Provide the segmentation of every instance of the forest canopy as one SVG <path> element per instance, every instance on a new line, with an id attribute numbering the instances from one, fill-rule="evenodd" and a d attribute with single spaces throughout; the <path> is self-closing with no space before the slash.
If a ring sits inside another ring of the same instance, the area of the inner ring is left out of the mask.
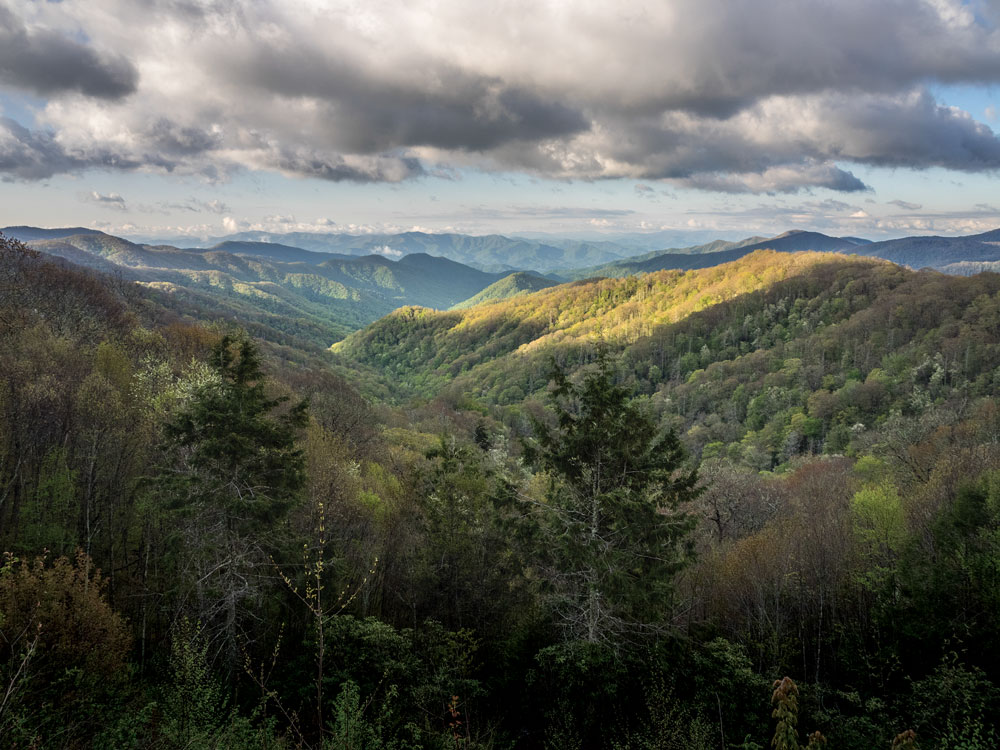
<path id="1" fill-rule="evenodd" d="M 950 277 L 842 255 L 756 253 L 718 268 L 576 282 L 454 312 L 407 307 L 352 335 L 330 352 L 239 327 L 204 304 L 49 257 L 0 237 L 0 704 L 0 748 L 794 748 L 994 748 L 1000 705 L 1000 409 L 1000 276 Z"/>

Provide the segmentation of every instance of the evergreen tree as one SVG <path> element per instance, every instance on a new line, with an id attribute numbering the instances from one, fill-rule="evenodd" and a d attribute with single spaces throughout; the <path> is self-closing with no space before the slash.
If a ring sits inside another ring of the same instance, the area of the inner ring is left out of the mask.
<path id="1" fill-rule="evenodd" d="M 226 335 L 215 348 L 210 359 L 215 378 L 198 389 L 193 399 L 164 430 L 179 462 L 179 477 L 186 490 L 178 495 L 182 504 L 213 508 L 225 514 L 227 527 L 235 531 L 248 532 L 281 516 L 288 508 L 305 482 L 303 453 L 295 445 L 296 432 L 307 423 L 306 401 L 300 402 L 282 414 L 273 414 L 288 398 L 268 398 L 257 347 L 250 338 L 239 342 Z"/>
<path id="2" fill-rule="evenodd" d="M 305 483 L 304 456 L 295 444 L 296 432 L 307 424 L 306 402 L 302 401 L 281 413 L 275 413 L 288 399 L 268 397 L 256 345 L 249 339 L 237 341 L 226 335 L 214 349 L 210 361 L 214 376 L 196 390 L 194 396 L 165 428 L 169 461 L 159 476 L 156 491 L 164 497 L 180 523 L 181 607 L 205 628 L 209 644 L 222 653 L 230 669 L 236 665 L 240 647 L 254 640 L 247 624 L 256 618 L 269 568 L 266 541 Z"/>
<path id="3" fill-rule="evenodd" d="M 554 428 L 535 420 L 535 443 L 525 447 L 528 460 L 549 477 L 544 503 L 538 504 L 541 530 L 538 559 L 545 576 L 552 602 L 569 639 L 620 644 L 620 637 L 658 630 L 670 608 L 673 574 L 681 568 L 690 552 L 686 540 L 693 521 L 677 507 L 696 496 L 697 471 L 682 468 L 685 452 L 674 432 L 661 434 L 652 418 L 630 401 L 627 389 L 615 384 L 611 363 L 602 355 L 596 370 L 586 375 L 579 385 L 572 383 L 564 371 L 553 363 L 551 401 L 556 423 Z"/>

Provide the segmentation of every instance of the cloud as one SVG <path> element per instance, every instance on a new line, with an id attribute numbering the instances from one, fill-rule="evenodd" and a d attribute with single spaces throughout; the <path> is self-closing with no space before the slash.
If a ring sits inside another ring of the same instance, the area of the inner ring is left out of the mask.
<path id="1" fill-rule="evenodd" d="M 769 201 L 741 210 L 703 210 L 691 212 L 693 225 L 709 228 L 719 233 L 761 234 L 770 236 L 792 227 L 801 227 L 835 236 L 860 236 L 872 239 L 881 239 L 918 234 L 973 234 L 995 229 L 1000 209 L 988 204 L 977 205 L 970 209 L 949 211 L 928 210 L 919 214 L 880 213 L 875 209 L 866 210 L 835 200 L 805 201 L 788 204 L 779 199 Z"/>
<path id="2" fill-rule="evenodd" d="M 4 33 L 20 45 L 17 68 L 0 64 L 0 79 L 50 96 L 30 130 L 0 126 L 0 174 L 28 180 L 93 168 L 143 170 L 222 180 L 241 170 L 265 170 L 308 179 L 389 183 L 451 174 L 463 167 L 564 179 L 630 178 L 727 193 L 791 193 L 820 189 L 849 193 L 866 189 L 852 165 L 979 172 L 1000 170 L 1000 137 L 963 111 L 939 105 L 929 92 L 934 84 L 1000 84 L 1000 27 L 985 9 L 974 15 L 960 0 L 840 0 L 837 4 L 779 0 L 681 0 L 659 4 L 513 0 L 493 9 L 456 0 L 415 0 L 405 5 L 334 0 L 234 0 L 196 3 L 183 0 L 70 0 L 28 5 L 19 19 Z M 50 84 L 27 62 L 45 54 L 67 61 L 70 50 L 83 61 Z"/>
<path id="3" fill-rule="evenodd" d="M 697 173 L 692 176 L 673 180 L 678 186 L 710 191 L 728 193 L 788 193 L 813 188 L 824 188 L 844 192 L 854 192 L 868 190 L 867 186 L 851 173 L 834 166 L 821 164 L 798 167 L 770 167 L 759 173 L 722 174 L 718 173 Z"/>
<path id="4" fill-rule="evenodd" d="M 349 181 L 364 183 L 369 182 L 397 182 L 423 175 L 424 168 L 418 159 L 406 156 L 358 155 L 340 155 L 335 153 L 316 151 L 303 147 L 287 148 L 280 147 L 248 155 L 252 163 L 261 168 L 271 168 L 290 176 L 309 177 L 336 182 Z"/>
<path id="5" fill-rule="evenodd" d="M 466 207 L 462 214 L 479 219 L 497 219 L 523 217 L 535 219 L 612 219 L 626 217 L 636 214 L 635 210 L 565 206 L 551 206 L 527 204 L 494 207 L 478 206 Z"/>
<path id="6" fill-rule="evenodd" d="M 237 222 L 232 216 L 227 216 L 223 218 L 223 226 L 226 231 L 230 233 L 235 233 L 245 228 L 245 222 Z"/>
<path id="7" fill-rule="evenodd" d="M 121 211 L 126 211 L 127 207 L 125 199 L 117 193 L 102 194 L 96 191 L 92 191 L 81 196 L 83 200 L 101 205 L 105 207 Z"/>
<path id="8" fill-rule="evenodd" d="M 229 206 L 220 200 L 216 199 L 207 201 L 192 197 L 183 202 L 162 203 L 157 205 L 160 210 L 169 211 L 173 210 L 197 213 L 211 213 L 221 215 L 231 212 Z"/>
<path id="9" fill-rule="evenodd" d="M 889 201 L 889 205 L 893 205 L 905 210 L 909 211 L 913 211 L 921 209 L 923 205 L 901 200 L 895 200 Z"/>
<path id="10" fill-rule="evenodd" d="M 122 155 L 115 149 L 101 143 L 82 144 L 79 148 L 67 150 L 53 133 L 41 130 L 30 130 L 10 118 L 0 117 L 0 174 L 30 180 L 44 179 L 63 172 L 75 172 L 89 168 L 134 169 L 141 167 L 143 162 Z"/>
<path id="11" fill-rule="evenodd" d="M 0 81 L 42 95 L 76 92 L 102 99 L 119 99 L 134 92 L 138 84 L 138 71 L 128 60 L 120 55 L 103 52 L 51 29 L 41 28 L 29 28 L 4 4 L 0 2 Z"/>

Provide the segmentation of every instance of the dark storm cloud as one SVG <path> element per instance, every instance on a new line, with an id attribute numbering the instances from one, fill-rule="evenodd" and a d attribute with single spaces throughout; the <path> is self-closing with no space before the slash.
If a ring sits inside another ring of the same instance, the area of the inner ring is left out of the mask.
<path id="1" fill-rule="evenodd" d="M 142 162 L 126 160 L 113 150 L 97 146 L 87 151 L 68 152 L 51 133 L 29 130 L 10 118 L 0 117 L 0 172 L 12 177 L 30 180 L 44 179 L 60 173 L 74 172 L 89 168 L 136 169 Z"/>
<path id="2" fill-rule="evenodd" d="M 157 120 L 150 125 L 146 131 L 144 140 L 158 152 L 178 156 L 195 156 L 219 147 L 221 143 L 220 136 L 198 127 L 187 127 L 164 117 Z"/>
<path id="3" fill-rule="evenodd" d="M 264 156 L 263 162 L 266 166 L 294 175 L 338 182 L 344 181 L 364 183 L 369 182 L 397 182 L 422 175 L 423 168 L 419 160 L 411 157 L 356 157 L 350 158 L 305 150 L 279 149 Z"/>
<path id="4" fill-rule="evenodd" d="M 924 168 L 934 166 L 970 172 L 990 171 L 1000 168 L 1000 139 L 990 128 L 957 109 L 939 106 L 927 92 L 916 92 L 901 100 L 869 97 L 859 100 L 844 96 L 825 100 L 818 113 L 826 121 L 830 143 L 834 143 L 837 132 L 846 134 L 842 148 L 828 150 L 831 155 L 877 166 Z"/>
<path id="5" fill-rule="evenodd" d="M 825 165 L 814 165 L 802 167 L 783 167 L 770 169 L 757 173 L 726 174 L 714 173 L 698 173 L 674 181 L 684 187 L 708 191 L 734 194 L 747 193 L 787 193 L 814 188 L 824 188 L 840 192 L 855 192 L 869 190 L 867 186 L 852 173 L 833 166 Z"/>
<path id="6" fill-rule="evenodd" d="M 231 56 L 221 62 L 234 80 L 271 98 L 308 100 L 321 106 L 331 144 L 350 153 L 372 154 L 400 147 L 430 146 L 443 149 L 486 150 L 511 141 L 534 141 L 571 135 L 588 129 L 589 123 L 579 110 L 497 78 L 467 73 L 454 65 L 426 61 L 418 78 L 412 79 L 412 71 L 391 70 L 383 74 L 371 70 L 364 60 L 349 60 L 320 48 L 291 53 L 281 44 L 247 50 L 246 56 Z M 302 67 L 302 53 L 308 57 L 310 65 Z"/>
<path id="7" fill-rule="evenodd" d="M 813 97 L 786 97 L 771 100 L 724 121 L 703 119 L 683 114 L 617 121 L 608 131 L 607 139 L 593 148 L 634 167 L 633 176 L 674 180 L 688 186 L 725 192 L 787 192 L 801 188 L 822 187 L 847 193 L 867 188 L 852 172 L 833 164 L 834 160 L 877 166 L 920 168 L 938 167 L 973 172 L 1000 170 L 1000 140 L 992 130 L 956 109 L 940 106 L 924 91 L 897 96 L 827 94 Z"/>
<path id="8" fill-rule="evenodd" d="M 358 3 L 344 0 L 70 0 L 57 4 L 33 4 L 30 24 L 0 5 L 7 45 L 0 45 L 0 76 L 13 84 L 52 95 L 35 130 L 0 140 L 0 171 L 28 179 L 96 165 L 155 169 L 220 178 L 241 167 L 333 181 L 394 182 L 471 166 L 489 171 L 517 171 L 564 179 L 632 178 L 724 192 L 780 193 L 822 188 L 847 193 L 866 189 L 851 165 L 987 172 L 1000 169 L 1000 140 L 995 132 L 959 110 L 940 106 L 928 92 L 934 83 L 1000 84 L 1000 13 L 995 3 L 970 6 L 957 0 L 679 0 L 664 3 L 521 0 L 485 5 L 456 0 Z"/>
<path id="9" fill-rule="evenodd" d="M 119 99 L 133 93 L 137 88 L 138 74 L 134 66 L 124 57 L 100 52 L 85 44 L 48 29 L 30 29 L 8 8 L 0 3 L 0 81 L 43 95 L 59 94 L 72 91 L 104 99 Z"/>
<path id="10" fill-rule="evenodd" d="M 673 66 L 676 74 L 666 70 L 664 84 L 637 101 L 639 111 L 686 110 L 703 116 L 726 118 L 770 96 L 787 96 L 829 91 L 893 93 L 929 81 L 945 83 L 988 83 L 1000 80 L 997 27 L 976 23 L 972 10 L 958 2 L 915 2 L 911 0 L 839 0 L 835 3 L 792 0 L 682 0 L 669 4 L 679 18 L 674 35 L 657 62 Z"/>

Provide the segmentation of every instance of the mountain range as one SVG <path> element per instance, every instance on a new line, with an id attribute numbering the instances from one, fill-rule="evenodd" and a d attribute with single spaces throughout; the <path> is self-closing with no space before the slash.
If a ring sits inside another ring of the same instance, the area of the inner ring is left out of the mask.
<path id="1" fill-rule="evenodd" d="M 416 253 L 395 260 L 379 255 L 357 256 L 315 252 L 276 243 L 226 241 L 208 249 L 143 245 L 99 232 L 68 234 L 74 230 L 40 232 L 15 226 L 1 231 L 17 239 L 25 238 L 34 249 L 92 269 L 121 276 L 207 309 L 217 308 L 220 315 L 265 327 L 260 335 L 277 341 L 297 326 L 313 346 L 324 348 L 345 335 L 405 304 L 446 309 L 473 296 L 509 274 L 488 273 L 445 258 Z"/>
<path id="2" fill-rule="evenodd" d="M 310 233 L 304 232 L 284 233 L 242 232 L 206 241 L 205 247 L 218 247 L 220 243 L 280 243 L 318 252 L 337 253 L 352 256 L 380 255 L 396 259 L 406 255 L 422 253 L 443 257 L 490 272 L 532 269 L 543 272 L 558 268 L 607 263 L 631 254 L 630 249 L 608 242 L 575 240 L 550 242 L 498 235 L 476 236 L 450 233 L 436 234 L 417 232 L 354 235 L 338 233 Z"/>
<path id="3" fill-rule="evenodd" d="M 684 271 L 718 266 L 765 249 L 781 252 L 819 251 L 879 258 L 916 269 L 928 267 L 958 276 L 1000 268 L 1000 230 L 964 237 L 911 237 L 879 242 L 850 237 L 832 237 L 818 232 L 792 231 L 770 238 L 750 237 L 738 242 L 719 240 L 700 245 L 634 254 L 640 247 L 604 242 L 550 239 L 546 242 L 499 236 L 436 235 L 414 232 L 395 235 L 281 234 L 245 233 L 222 238 L 207 248 L 138 243 L 87 228 L 48 229 L 15 225 L 0 231 L 43 252 L 89 268 L 115 274 L 227 317 L 255 326 L 262 337 L 280 341 L 296 335 L 296 344 L 324 348 L 400 307 L 465 308 L 530 293 L 561 283 L 593 277 L 623 277 L 671 269 Z"/>

